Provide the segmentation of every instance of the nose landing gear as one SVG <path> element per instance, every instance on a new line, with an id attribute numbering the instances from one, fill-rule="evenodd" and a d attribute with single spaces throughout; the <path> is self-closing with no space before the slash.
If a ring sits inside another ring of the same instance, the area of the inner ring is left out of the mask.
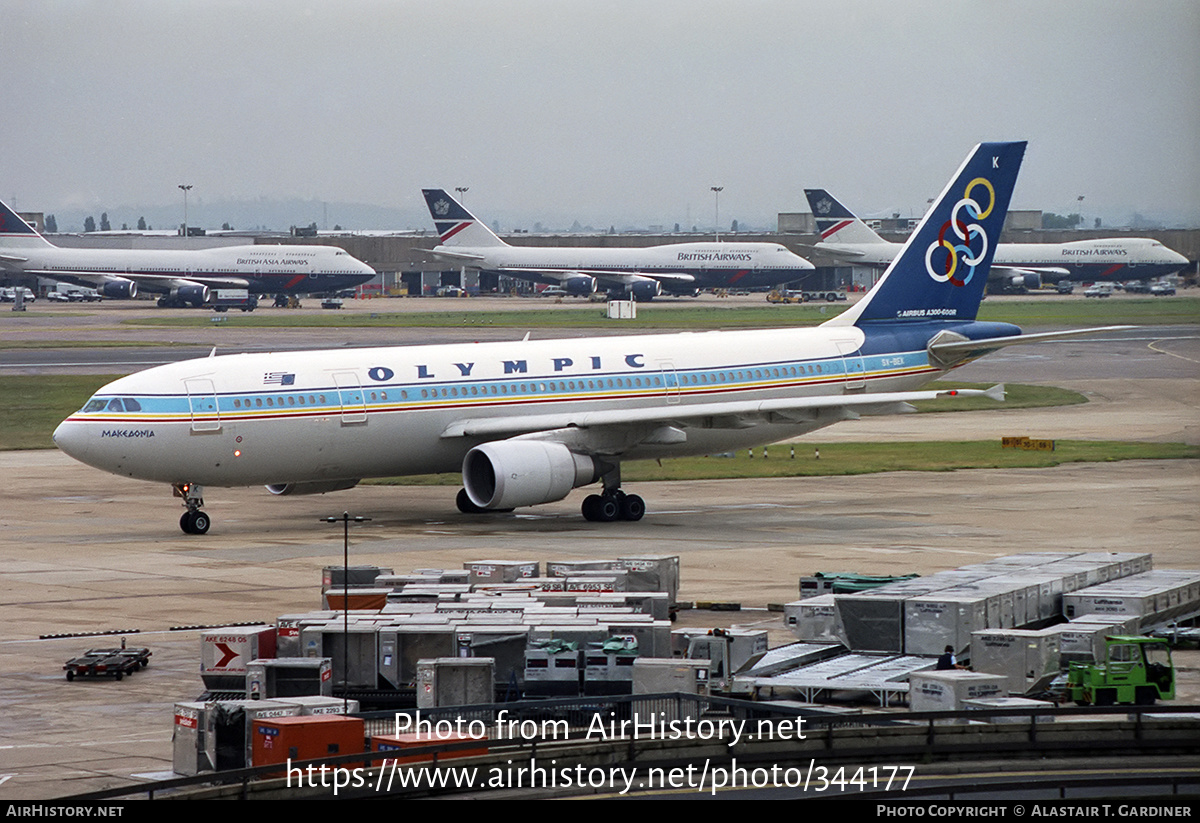
<path id="1" fill-rule="evenodd" d="M 211 518 L 200 509 L 203 505 L 202 487 L 195 484 L 177 484 L 172 487 L 174 495 L 183 499 L 183 505 L 188 509 L 180 518 L 180 528 L 184 533 L 201 535 L 207 533 L 211 524 Z"/>

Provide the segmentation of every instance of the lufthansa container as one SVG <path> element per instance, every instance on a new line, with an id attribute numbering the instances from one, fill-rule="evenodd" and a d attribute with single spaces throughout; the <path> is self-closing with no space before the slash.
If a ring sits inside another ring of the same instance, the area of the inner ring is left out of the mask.
<path id="1" fill-rule="evenodd" d="M 940 655 L 946 646 L 953 646 L 955 653 L 961 653 L 970 647 L 972 632 L 989 627 L 988 606 L 992 605 L 998 623 L 1000 611 L 999 604 L 1000 598 L 995 594 L 977 590 L 948 589 L 928 596 L 911 598 L 905 601 L 905 640 L 903 651 L 911 655 Z"/>
<path id="2" fill-rule="evenodd" d="M 959 670 L 914 672 L 909 679 L 909 695 L 910 709 L 915 712 L 936 711 L 959 711 L 963 709 L 964 701 L 1007 696 L 1007 678 L 1000 675 Z"/>
<path id="3" fill-rule="evenodd" d="M 1007 694 L 1023 695 L 1036 688 L 1044 687 L 1060 670 L 1059 634 L 1044 630 L 986 630 L 974 632 L 970 644 L 970 662 L 974 671 L 1000 674 L 1007 679 Z"/>

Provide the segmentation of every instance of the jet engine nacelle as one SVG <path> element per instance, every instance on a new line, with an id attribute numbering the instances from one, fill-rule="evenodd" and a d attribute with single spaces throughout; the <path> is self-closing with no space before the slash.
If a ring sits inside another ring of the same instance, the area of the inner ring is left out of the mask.
<path id="1" fill-rule="evenodd" d="M 587 296 L 591 294 L 595 291 L 595 278 L 587 275 L 575 275 L 565 279 L 561 283 L 561 287 L 569 294 L 575 296 Z"/>
<path id="2" fill-rule="evenodd" d="M 342 479 L 344 480 L 317 481 L 277 484 L 269 484 L 265 487 L 273 494 L 281 496 L 320 494 L 349 489 L 357 485 L 361 481 L 358 479 Z"/>
<path id="3" fill-rule="evenodd" d="M 132 299 L 136 297 L 137 293 L 137 286 L 136 282 L 128 280 L 110 280 L 102 284 L 99 289 L 100 294 L 107 298 L 114 299 Z"/>
<path id="4" fill-rule="evenodd" d="M 571 452 L 564 444 L 539 441 L 502 441 L 482 444 L 470 450 L 464 459 L 462 472 L 465 491 L 473 504 L 483 509 L 508 509 L 557 501 L 565 497 L 573 488 L 593 482 L 600 476 L 594 458 Z"/>
<path id="5" fill-rule="evenodd" d="M 190 303 L 195 306 L 200 306 L 209 301 L 209 291 L 208 287 L 202 284 L 183 284 L 172 290 L 171 296 L 181 302 Z"/>
<path id="6" fill-rule="evenodd" d="M 1010 281 L 1010 288 L 1017 291 L 1026 290 L 1033 290 L 1040 289 L 1042 285 L 1042 279 L 1040 274 L 1035 273 L 1029 273 L 1013 275 Z"/>
<path id="7" fill-rule="evenodd" d="M 651 300 L 662 293 L 661 282 L 654 280 L 641 280 L 630 284 L 629 291 L 635 301 L 642 302 L 646 302 Z"/>

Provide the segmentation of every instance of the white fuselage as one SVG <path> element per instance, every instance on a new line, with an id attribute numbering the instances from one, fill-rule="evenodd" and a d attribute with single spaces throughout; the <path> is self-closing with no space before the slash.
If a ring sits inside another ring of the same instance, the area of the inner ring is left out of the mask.
<path id="1" fill-rule="evenodd" d="M 1147 279 L 1175 273 L 1188 264 L 1187 259 L 1155 240 L 1147 238 L 1086 239 L 1067 243 L 1002 243 L 997 246 L 991 274 L 993 278 L 1003 278 L 1007 269 L 1045 269 L 1060 270 L 1071 280 L 1108 280 Z M 814 247 L 836 257 L 843 253 L 848 262 L 860 265 L 887 267 L 903 247 L 898 243 L 833 243 L 821 242 Z"/>
<path id="2" fill-rule="evenodd" d="M 56 247 L 47 243 L 22 247 L 6 246 L 0 266 L 7 270 L 89 285 L 128 280 L 135 282 L 141 291 L 168 292 L 182 284 L 199 283 L 213 287 L 246 288 L 256 293 L 301 293 L 326 291 L 359 285 L 374 276 L 374 270 L 339 248 L 323 246 L 245 245 L 196 250 L 118 249 L 88 249 Z"/>
<path id="3" fill-rule="evenodd" d="M 854 326 L 762 331 L 716 332 L 217 356 L 157 367 L 110 383 L 55 431 L 56 445 L 76 459 L 117 474 L 160 482 L 234 486 L 457 471 L 468 449 L 482 442 L 554 429 L 560 441 L 587 434 L 587 452 L 627 459 L 712 453 L 777 441 L 846 419 L 842 411 L 820 409 L 776 417 L 753 413 L 752 404 L 773 399 L 912 389 L 940 374 L 923 350 L 874 356 L 850 355 L 861 347 L 864 334 Z M 696 407 L 745 400 L 742 412 L 695 420 Z M 666 442 L 658 433 L 673 414 L 692 418 L 683 435 Z M 598 415 L 617 413 L 634 419 L 640 410 L 654 410 L 655 423 L 620 422 L 606 426 Z"/>
<path id="4" fill-rule="evenodd" d="M 803 277 L 814 269 L 812 265 L 780 244 L 736 241 L 717 243 L 679 243 L 639 248 L 492 246 L 475 247 L 439 246 L 434 253 L 443 251 L 458 258 L 475 257 L 466 264 L 484 271 L 525 276 L 537 271 L 564 272 L 663 275 L 685 275 L 676 280 L 664 279 L 664 286 L 708 288 L 771 286 Z"/>

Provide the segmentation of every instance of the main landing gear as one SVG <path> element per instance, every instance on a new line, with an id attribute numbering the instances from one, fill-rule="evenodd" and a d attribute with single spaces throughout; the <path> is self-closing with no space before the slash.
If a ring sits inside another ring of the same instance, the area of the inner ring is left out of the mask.
<path id="1" fill-rule="evenodd" d="M 643 518 L 646 509 L 644 501 L 639 495 L 627 494 L 620 489 L 620 469 L 619 464 L 601 477 L 604 489 L 601 493 L 587 496 L 583 502 L 581 510 L 585 519 L 592 522 L 637 521 Z"/>
<path id="2" fill-rule="evenodd" d="M 187 534 L 206 534 L 210 527 L 211 520 L 207 513 L 200 510 L 203 505 L 202 487 L 195 484 L 177 484 L 172 487 L 174 495 L 183 499 L 183 504 L 187 509 L 180 519 L 180 529 Z"/>
<path id="3" fill-rule="evenodd" d="M 582 505 L 582 513 L 586 520 L 594 522 L 611 522 L 619 520 L 639 521 L 645 513 L 645 504 L 643 499 L 635 494 L 627 494 L 618 489 L 610 491 L 606 490 L 601 494 L 593 494 L 586 497 Z"/>

